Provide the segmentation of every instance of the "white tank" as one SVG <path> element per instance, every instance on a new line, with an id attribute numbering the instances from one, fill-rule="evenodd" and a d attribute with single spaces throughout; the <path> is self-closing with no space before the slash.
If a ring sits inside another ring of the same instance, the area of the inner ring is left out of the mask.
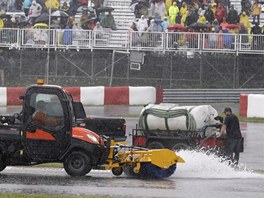
<path id="1" fill-rule="evenodd" d="M 156 130 L 158 129 L 163 130 L 190 130 L 190 131 L 202 129 L 204 127 L 208 125 L 215 124 L 218 122 L 213 118 L 218 115 L 217 111 L 210 105 L 190 106 L 180 106 L 173 104 L 160 104 L 158 105 L 150 104 L 143 108 L 140 114 L 139 121 L 139 127 L 143 129 Z"/>

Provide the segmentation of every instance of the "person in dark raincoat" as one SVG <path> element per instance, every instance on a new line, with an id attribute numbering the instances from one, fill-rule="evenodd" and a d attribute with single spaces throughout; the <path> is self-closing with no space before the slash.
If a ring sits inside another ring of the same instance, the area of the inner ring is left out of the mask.
<path id="1" fill-rule="evenodd" d="M 110 29 L 115 30 L 117 29 L 116 26 L 114 18 L 112 14 L 110 13 L 112 12 L 108 12 L 108 16 L 107 14 L 103 20 L 102 19 L 101 25 L 105 28 L 112 28 Z"/>
<path id="2" fill-rule="evenodd" d="M 227 16 L 227 22 L 230 24 L 237 24 L 239 20 L 239 16 L 237 11 L 234 9 L 234 5 L 232 5 L 230 10 Z"/>

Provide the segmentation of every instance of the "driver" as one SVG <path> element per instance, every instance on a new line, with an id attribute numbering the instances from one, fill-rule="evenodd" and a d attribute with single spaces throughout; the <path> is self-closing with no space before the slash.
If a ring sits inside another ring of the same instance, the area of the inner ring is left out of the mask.
<path id="1" fill-rule="evenodd" d="M 61 119 L 54 117 L 53 117 L 46 115 L 47 109 L 46 110 L 47 104 L 47 103 L 43 101 L 38 101 L 36 107 L 37 110 L 36 110 L 32 116 L 32 118 L 36 125 L 38 125 L 46 127 L 55 127 L 60 125 L 62 121 Z"/>

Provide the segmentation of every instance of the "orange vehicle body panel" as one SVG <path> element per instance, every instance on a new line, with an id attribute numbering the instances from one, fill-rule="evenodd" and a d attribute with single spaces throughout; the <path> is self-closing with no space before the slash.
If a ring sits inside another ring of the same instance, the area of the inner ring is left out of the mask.
<path id="1" fill-rule="evenodd" d="M 39 129 L 35 129 L 37 130 L 33 133 L 29 132 L 26 132 L 26 138 L 29 139 L 33 139 L 48 140 L 55 140 L 55 138 L 49 133 Z"/>
<path id="2" fill-rule="evenodd" d="M 103 141 L 100 140 L 100 136 L 97 136 L 99 135 L 87 129 L 79 127 L 75 127 L 73 128 L 72 129 L 72 137 L 78 139 L 88 142 L 92 144 L 94 144 L 94 142 L 87 137 L 87 134 L 92 134 L 98 141 L 101 145 L 104 145 Z"/>

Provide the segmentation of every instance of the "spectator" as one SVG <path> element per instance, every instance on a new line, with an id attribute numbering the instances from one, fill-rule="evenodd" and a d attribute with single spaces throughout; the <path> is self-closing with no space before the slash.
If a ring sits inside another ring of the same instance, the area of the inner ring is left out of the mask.
<path id="1" fill-rule="evenodd" d="M 155 0 L 151 0 L 149 11 L 149 16 L 154 16 L 155 14 Z"/>
<path id="2" fill-rule="evenodd" d="M 212 4 L 212 8 L 211 8 L 214 14 L 215 15 L 217 7 L 217 5 L 218 4 L 214 3 Z"/>
<path id="3" fill-rule="evenodd" d="M 245 11 L 248 17 L 250 14 L 251 4 L 250 0 L 241 0 L 242 11 L 241 9 L 242 12 Z"/>
<path id="4" fill-rule="evenodd" d="M 215 47 L 216 49 L 217 36 L 215 30 L 214 26 L 213 28 L 212 26 L 212 32 L 209 34 L 208 39 L 209 44 L 210 48 L 214 49 Z"/>
<path id="5" fill-rule="evenodd" d="M 63 12 L 67 12 L 69 9 L 68 3 L 66 2 L 64 2 L 62 6 L 61 5 L 60 10 L 65 11 Z"/>
<path id="6" fill-rule="evenodd" d="M 254 27 L 252 27 L 251 32 L 252 35 L 253 33 L 253 37 L 252 48 L 254 50 L 259 50 L 261 49 L 262 39 L 261 41 L 261 36 L 259 36 L 262 33 L 261 30 L 261 29 L 258 23 L 257 24 L 256 22 Z M 257 36 L 255 35 L 259 35 Z"/>
<path id="7" fill-rule="evenodd" d="M 248 36 L 247 33 L 248 35 L 248 30 L 247 29 L 242 22 L 241 24 L 240 22 L 239 27 L 239 34 L 242 35 L 241 38 L 241 43 L 248 43 Z"/>
<path id="8" fill-rule="evenodd" d="M 228 24 L 226 20 L 226 16 L 225 18 L 224 16 L 223 21 L 220 25 L 222 28 L 222 30 L 227 29 L 227 26 Z"/>
<path id="9" fill-rule="evenodd" d="M 143 31 L 147 28 L 148 28 L 147 18 L 146 20 L 144 16 L 145 15 L 141 15 L 141 17 L 138 21 L 137 26 L 137 28 L 139 32 L 139 37 Z"/>
<path id="10" fill-rule="evenodd" d="M 90 0 L 80 0 L 80 4 L 83 6 L 87 6 L 89 1 Z"/>
<path id="11" fill-rule="evenodd" d="M 94 28 L 93 27 L 93 32 L 94 32 L 96 36 L 95 37 L 100 39 L 101 37 L 102 39 L 104 29 L 103 28 L 100 23 L 101 22 L 96 22 L 96 24 Z"/>
<path id="12" fill-rule="evenodd" d="M 132 42 L 132 46 L 136 46 L 138 44 L 139 40 L 139 36 L 137 26 L 135 22 L 133 22 L 131 26 L 129 28 L 129 30 L 128 28 L 130 42 Z"/>
<path id="13" fill-rule="evenodd" d="M 258 1 L 259 0 L 256 0 L 253 5 L 252 8 L 253 21 L 253 25 L 255 23 L 255 19 L 257 18 L 257 22 L 259 25 L 260 21 L 261 7 L 261 6 Z"/>
<path id="14" fill-rule="evenodd" d="M 94 4 L 95 8 L 98 8 L 103 6 L 104 2 L 104 0 L 92 0 L 92 1 Z"/>
<path id="15" fill-rule="evenodd" d="M 175 20 L 175 23 L 180 24 L 181 24 L 181 21 L 182 17 L 180 12 L 179 12 Z"/>
<path id="16" fill-rule="evenodd" d="M 25 14 L 25 16 L 28 16 L 29 10 L 32 3 L 32 0 L 24 0 L 24 2 L 22 8 Z"/>
<path id="17" fill-rule="evenodd" d="M 181 18 L 181 24 L 185 26 L 186 24 L 186 19 L 189 14 L 189 13 L 188 9 L 183 16 Z"/>
<path id="18" fill-rule="evenodd" d="M 101 25 L 105 28 L 109 28 L 113 30 L 116 30 L 116 26 L 114 18 L 112 14 L 110 13 L 112 12 L 108 12 L 108 16 L 107 14 L 106 17 L 102 20 Z"/>
<path id="19" fill-rule="evenodd" d="M 230 49 L 232 48 L 232 44 L 234 41 L 234 36 L 227 30 L 229 29 L 223 29 L 224 38 L 223 43 L 224 43 L 224 47 Z"/>
<path id="20" fill-rule="evenodd" d="M 218 6 L 215 13 L 215 18 L 219 21 L 217 22 L 222 23 L 224 17 L 226 17 L 226 13 L 224 9 L 221 4 L 218 4 Z"/>
<path id="21" fill-rule="evenodd" d="M 161 18 L 162 20 L 164 17 L 166 12 L 166 8 L 165 5 L 164 0 L 158 0 L 155 4 L 155 14 L 158 14 Z"/>
<path id="22" fill-rule="evenodd" d="M 30 23 L 33 24 L 35 23 L 35 21 L 40 15 L 42 11 L 42 9 L 41 5 L 34 0 L 32 2 L 32 4 L 29 11 L 30 19 Z"/>
<path id="23" fill-rule="evenodd" d="M 62 42 L 63 40 L 63 45 L 72 45 L 73 36 L 72 32 L 72 28 L 71 30 L 70 26 L 67 25 L 65 28 L 64 32 L 63 33 L 63 38 Z"/>
<path id="24" fill-rule="evenodd" d="M 177 15 L 178 15 L 179 9 L 177 6 L 177 3 L 175 2 L 172 3 L 174 4 L 170 6 L 169 11 L 169 23 L 171 24 L 175 24 L 175 20 Z"/>
<path id="25" fill-rule="evenodd" d="M 214 31 L 217 32 L 219 32 L 220 28 L 220 27 L 219 23 L 217 19 L 215 19 L 212 24 L 212 27 L 214 27 Z"/>
<path id="26" fill-rule="evenodd" d="M 198 21 L 196 22 L 204 24 L 206 23 L 206 19 L 204 15 L 202 13 L 199 17 Z"/>
<path id="27" fill-rule="evenodd" d="M 249 20 L 249 18 L 245 11 L 243 11 L 240 17 L 240 19 L 239 23 L 243 23 L 246 28 L 250 28 L 251 26 Z"/>
<path id="28" fill-rule="evenodd" d="M 204 14 L 205 17 L 207 21 L 208 21 L 211 25 L 214 20 L 215 19 L 214 14 L 211 8 L 211 6 L 210 4 Z"/>
<path id="29" fill-rule="evenodd" d="M 188 16 L 186 18 L 186 25 L 188 26 L 192 24 L 193 23 L 197 22 L 197 21 L 199 17 L 197 10 L 193 9 L 190 9 L 188 12 Z"/>
<path id="30" fill-rule="evenodd" d="M 166 0 L 165 2 L 166 12 L 169 13 L 169 9 L 171 5 L 172 5 L 175 0 Z M 151 0 L 154 1 L 155 3 L 155 0 Z"/>
<path id="31" fill-rule="evenodd" d="M 164 19 L 162 23 L 161 24 L 163 32 L 167 32 L 167 27 L 170 25 L 168 20 L 167 17 L 164 17 Z"/>
<path id="32" fill-rule="evenodd" d="M 152 19 L 150 23 L 150 25 L 147 30 L 149 32 L 162 32 L 162 30 L 160 26 L 156 24 L 158 23 L 155 22 L 155 19 Z"/>
<path id="33" fill-rule="evenodd" d="M 71 0 L 69 4 L 69 8 L 67 12 L 70 16 L 75 16 L 77 12 L 78 6 L 78 0 Z"/>
<path id="34" fill-rule="evenodd" d="M 188 10 L 188 9 L 185 2 L 184 3 L 183 1 L 182 6 L 180 9 L 180 16 L 183 16 Z"/>
<path id="35" fill-rule="evenodd" d="M 227 17 L 227 22 L 230 24 L 237 24 L 239 21 L 239 17 L 237 12 L 234 8 L 234 4 L 233 6 L 232 4 Z"/>

